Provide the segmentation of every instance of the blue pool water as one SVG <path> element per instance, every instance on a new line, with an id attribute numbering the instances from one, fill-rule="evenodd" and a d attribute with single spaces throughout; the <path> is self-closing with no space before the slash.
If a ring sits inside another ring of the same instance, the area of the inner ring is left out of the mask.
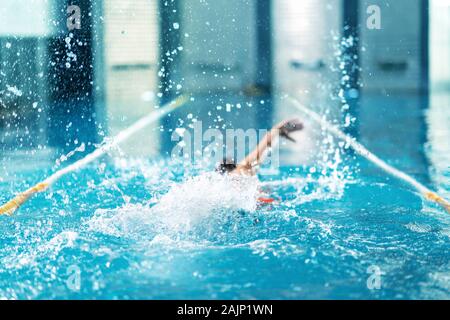
<path id="1" fill-rule="evenodd" d="M 347 182 L 310 175 L 308 168 L 283 168 L 280 175 L 263 180 L 261 187 L 280 202 L 248 211 L 225 209 L 199 214 L 195 208 L 200 206 L 202 197 L 207 202 L 208 189 L 197 180 L 199 196 L 177 193 L 166 209 L 169 218 L 155 215 L 154 199 L 166 194 L 173 182 L 180 182 L 200 172 L 191 172 L 159 162 L 120 160 L 105 166 L 91 166 L 70 179 L 64 179 L 49 193 L 35 197 L 13 217 L 2 217 L 0 228 L 0 298 L 84 298 L 157 298 L 243 298 L 247 299 L 316 298 L 384 298 L 405 299 L 450 298 L 449 217 L 441 209 L 423 202 L 419 196 L 404 186 L 382 176 L 362 176 L 362 170 Z M 32 183 L 45 176 L 47 169 L 16 173 L 16 179 Z M 381 289 L 370 290 L 366 284 L 373 270 L 381 271 Z M 2 191 L 26 186 L 9 181 L 2 183 Z M 187 219 L 192 224 L 180 228 L 176 223 Z M 5 201 L 10 194 L 2 192 L 0 200 Z M 71 282 L 79 272 L 81 283 Z"/>
<path id="2" fill-rule="evenodd" d="M 381 172 L 365 160 L 340 152 L 343 161 L 322 173 L 319 165 L 282 167 L 279 175 L 259 177 L 261 181 L 240 181 L 236 189 L 234 183 L 207 170 L 161 160 L 118 158 L 107 158 L 59 181 L 51 190 L 32 199 L 12 217 L 0 216 L 0 298 L 13 299 L 167 299 L 400 299 L 450 299 L 450 216 L 440 208 L 425 201 L 407 186 Z M 450 149 L 444 142 L 437 151 L 427 144 L 423 150 L 430 162 L 419 166 L 414 156 L 392 145 L 380 134 L 374 147 L 378 153 L 392 156 L 389 161 L 448 198 L 450 194 L 450 170 L 445 155 Z M 0 202 L 6 201 L 15 193 L 39 181 L 53 171 L 54 161 L 38 160 L 37 154 L 13 152 L 1 161 Z M 254 200 L 260 193 L 276 199 L 275 203 L 263 206 Z"/>

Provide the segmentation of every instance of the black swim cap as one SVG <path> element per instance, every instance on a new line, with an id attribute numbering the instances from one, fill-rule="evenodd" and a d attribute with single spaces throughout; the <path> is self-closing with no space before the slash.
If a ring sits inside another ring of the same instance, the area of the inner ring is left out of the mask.
<path id="1" fill-rule="evenodd" d="M 237 166 L 234 160 L 230 159 L 224 159 L 222 163 L 219 164 L 216 168 L 216 172 L 220 173 L 221 174 L 229 173 L 237 168 Z"/>

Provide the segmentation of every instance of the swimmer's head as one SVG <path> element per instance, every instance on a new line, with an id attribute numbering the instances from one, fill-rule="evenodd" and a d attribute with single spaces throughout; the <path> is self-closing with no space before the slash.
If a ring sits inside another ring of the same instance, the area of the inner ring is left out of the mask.
<path id="1" fill-rule="evenodd" d="M 237 167 L 236 163 L 231 159 L 224 159 L 216 168 L 216 172 L 223 174 L 229 173 L 236 169 Z"/>

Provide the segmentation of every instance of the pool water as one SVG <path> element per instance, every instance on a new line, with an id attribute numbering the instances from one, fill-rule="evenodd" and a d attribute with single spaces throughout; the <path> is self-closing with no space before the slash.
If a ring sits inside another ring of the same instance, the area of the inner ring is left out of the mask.
<path id="1" fill-rule="evenodd" d="M 49 190 L 32 198 L 12 217 L 0 216 L 0 299 L 450 299 L 450 216 L 441 208 L 425 200 L 408 186 L 386 174 L 323 133 L 326 138 L 312 151 L 318 158 L 308 164 L 282 167 L 277 174 L 243 179 L 224 177 L 213 172 L 214 163 L 205 168 L 162 158 L 154 159 L 135 158 L 119 153 L 104 158 L 75 173 L 62 178 Z M 394 98 L 365 95 L 358 114 L 360 141 L 386 161 L 409 174 L 450 200 L 450 139 L 448 97 L 435 100 L 427 111 L 418 108 L 422 100 L 408 96 Z M 15 150 L 0 157 L 0 202 L 4 203 L 13 195 L 30 187 L 64 165 L 55 160 L 57 155 Z M 273 198 L 273 203 L 260 203 L 258 197 Z"/>
<path id="2" fill-rule="evenodd" d="M 385 176 L 363 160 L 349 157 L 344 174 L 327 173 L 319 174 L 307 166 L 281 168 L 279 175 L 260 177 L 260 182 L 252 180 L 233 182 L 206 170 L 185 166 L 162 159 L 156 160 L 117 158 L 103 160 L 59 182 L 47 193 L 38 195 L 30 201 L 13 217 L 0 217 L 0 298 L 9 299 L 296 299 L 450 299 L 450 264 L 449 260 L 450 216 L 438 207 L 423 201 L 420 196 L 401 183 Z M 35 183 L 52 171 L 48 162 L 36 162 L 33 169 L 24 170 L 18 162 L 3 163 L 10 176 L 4 176 L 0 184 L 2 203 L 13 193 Z M 261 204 L 254 200 L 262 193 L 265 197 L 274 197 L 275 203 Z M 449 183 L 440 187 L 450 193 Z M 426 176 L 415 175 L 420 180 Z"/>

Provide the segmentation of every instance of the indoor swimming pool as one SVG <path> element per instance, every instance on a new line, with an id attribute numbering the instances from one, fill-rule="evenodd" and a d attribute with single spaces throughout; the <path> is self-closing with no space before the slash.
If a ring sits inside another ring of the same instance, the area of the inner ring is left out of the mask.
<path id="1" fill-rule="evenodd" d="M 229 177 L 216 174 L 211 168 L 200 168 L 164 158 L 145 159 L 120 156 L 102 158 L 77 172 L 64 177 L 45 193 L 38 194 L 13 215 L 0 217 L 0 298 L 9 299 L 450 299 L 450 264 L 449 255 L 450 217 L 442 208 L 426 201 L 407 185 L 383 173 L 367 161 L 347 151 L 336 140 L 322 145 L 316 153 L 327 156 L 314 165 L 282 166 L 279 174 L 241 180 L 238 186 L 230 184 Z M 16 193 L 29 187 L 54 172 L 57 166 L 52 155 L 11 152 L 1 161 L 0 202 L 5 203 Z M 429 140 L 421 150 L 429 161 L 421 167 L 409 154 L 388 161 L 448 199 L 450 192 L 450 173 L 446 157 L 438 157 Z M 384 146 L 384 154 L 398 155 L 399 150 L 380 136 L 375 145 Z M 257 202 L 260 196 L 272 198 L 274 202 Z M 439 153 L 449 147 L 448 140 L 441 143 Z M 449 117 L 448 109 L 441 108 L 441 117 Z M 441 135 L 450 136 L 448 130 Z"/>

